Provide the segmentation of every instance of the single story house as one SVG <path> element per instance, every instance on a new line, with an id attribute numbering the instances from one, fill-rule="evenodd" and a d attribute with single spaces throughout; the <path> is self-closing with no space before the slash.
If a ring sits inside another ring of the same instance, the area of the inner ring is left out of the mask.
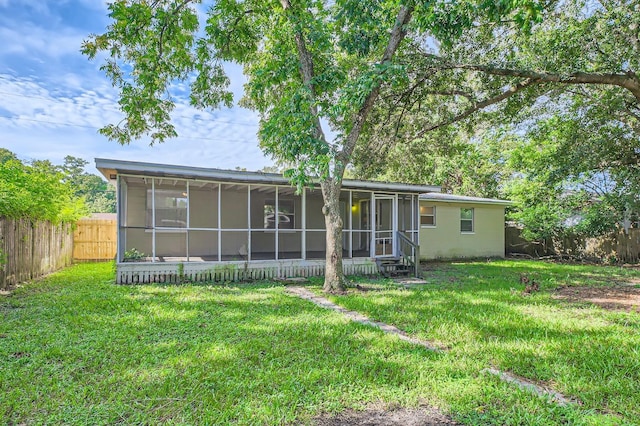
<path id="1" fill-rule="evenodd" d="M 107 179 L 116 182 L 118 204 L 117 211 L 118 243 L 116 259 L 118 283 L 194 280 L 234 280 L 323 275 L 326 241 L 322 195 L 319 188 L 306 188 L 299 196 L 284 177 L 277 174 L 227 170 L 104 159 L 96 159 L 96 167 Z M 445 196 L 437 186 L 365 181 L 344 179 L 340 201 L 343 224 L 343 265 L 345 274 L 373 274 L 378 272 L 381 259 L 396 259 L 414 265 L 422 258 L 470 256 L 504 256 L 504 237 L 501 251 L 492 241 L 490 251 L 482 253 L 482 239 L 499 231 L 504 235 L 504 205 L 465 200 L 428 199 L 429 196 Z M 469 244 L 475 249 L 455 248 L 456 244 Z M 452 224 L 457 220 L 462 228 L 455 230 Z M 467 219 L 469 208 L 471 212 L 470 226 Z"/>

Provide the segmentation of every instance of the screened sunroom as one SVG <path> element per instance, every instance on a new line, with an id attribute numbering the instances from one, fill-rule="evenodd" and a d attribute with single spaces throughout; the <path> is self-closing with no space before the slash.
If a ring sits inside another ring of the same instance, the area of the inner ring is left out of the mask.
<path id="1" fill-rule="evenodd" d="M 218 279 L 237 279 L 257 277 L 305 276 L 323 273 L 326 246 L 325 219 L 322 213 L 323 199 L 319 188 L 307 188 L 299 195 L 281 175 L 110 160 L 96 159 L 97 168 L 108 178 L 116 181 L 118 190 L 118 245 L 117 258 L 118 282 L 140 281 L 160 281 L 165 274 L 205 275 L 204 279 L 216 279 L 214 275 L 225 275 Z M 418 244 L 418 194 L 429 191 L 438 191 L 439 187 L 345 180 L 340 198 L 340 206 L 344 228 L 342 238 L 345 269 L 347 273 L 374 273 L 375 258 L 399 256 L 399 234 Z"/>

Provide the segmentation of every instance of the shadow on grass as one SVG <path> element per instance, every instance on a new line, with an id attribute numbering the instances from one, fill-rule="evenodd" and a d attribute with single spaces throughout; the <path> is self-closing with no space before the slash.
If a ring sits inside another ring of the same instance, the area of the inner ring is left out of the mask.
<path id="1" fill-rule="evenodd" d="M 394 325 L 418 337 L 434 340 L 451 348 L 451 355 L 476 360 L 551 386 L 565 394 L 583 400 L 586 409 L 617 413 L 629 421 L 640 418 L 638 394 L 640 390 L 640 334 L 631 314 L 607 312 L 593 307 L 577 307 L 552 299 L 548 290 L 569 283 L 587 285 L 611 285 L 611 280 L 622 280 L 639 275 L 620 268 L 584 267 L 527 262 L 490 262 L 492 263 L 448 264 L 445 269 L 433 273 L 441 282 L 412 291 L 398 290 L 372 294 L 356 294 L 333 298 L 341 305 Z M 520 273 L 535 274 L 544 291 L 530 295 L 523 295 L 519 279 Z M 455 284 L 448 279 L 454 276 Z"/>
<path id="2" fill-rule="evenodd" d="M 569 407 L 561 408 L 479 373 L 485 365 L 481 349 L 457 339 L 458 354 L 437 354 L 409 344 L 370 327 L 350 322 L 339 315 L 285 294 L 282 287 L 266 284 L 235 286 L 179 285 L 114 286 L 108 269 L 100 265 L 84 264 L 50 277 L 46 282 L 26 286 L 0 306 L 11 303 L 22 309 L 1 310 L 0 344 L 0 417 L 14 423 L 211 423 L 270 424 L 305 423 L 321 412 L 335 412 L 376 402 L 412 406 L 425 402 L 451 410 L 457 419 L 474 424 L 577 424 L 595 418 L 604 422 L 608 417 Z M 395 291 L 368 293 L 366 300 L 378 319 L 390 316 L 416 333 L 432 333 L 432 322 L 445 317 L 439 336 L 448 340 L 450 335 L 470 333 L 482 344 L 503 327 L 496 323 L 487 328 L 486 323 L 508 314 L 510 334 L 526 333 L 527 325 L 517 323 L 527 315 L 517 310 L 517 304 L 502 302 L 493 307 L 491 291 L 479 303 L 450 289 L 423 292 Z M 492 355 L 500 361 L 510 350 L 497 348 Z M 554 330 L 553 339 L 562 339 L 561 331 Z M 356 302 L 356 298 L 349 296 L 339 300 Z M 30 356 L 12 357 L 17 351 Z M 510 335 L 511 343 L 519 339 Z"/>

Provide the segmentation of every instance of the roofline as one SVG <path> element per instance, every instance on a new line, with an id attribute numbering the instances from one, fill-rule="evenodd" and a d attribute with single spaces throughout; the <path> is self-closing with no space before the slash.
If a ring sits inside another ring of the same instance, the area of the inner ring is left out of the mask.
<path id="1" fill-rule="evenodd" d="M 205 179 L 248 183 L 290 185 L 290 181 L 279 174 L 271 173 L 231 170 L 153 163 L 95 158 L 96 168 L 109 180 L 113 180 L 111 174 L 126 173 L 148 174 L 155 176 L 165 176 L 198 179 Z M 368 189 L 417 193 L 432 192 L 440 192 L 442 187 L 433 185 L 420 185 L 391 182 L 383 182 L 343 179 L 342 188 L 355 189 Z"/>
<path id="2" fill-rule="evenodd" d="M 482 204 L 499 205 L 510 206 L 514 204 L 512 201 L 506 200 L 496 199 L 492 199 L 473 197 L 466 197 L 469 199 L 451 199 L 435 197 L 429 197 L 430 194 L 422 194 L 419 196 L 419 200 L 448 203 L 453 203 Z"/>

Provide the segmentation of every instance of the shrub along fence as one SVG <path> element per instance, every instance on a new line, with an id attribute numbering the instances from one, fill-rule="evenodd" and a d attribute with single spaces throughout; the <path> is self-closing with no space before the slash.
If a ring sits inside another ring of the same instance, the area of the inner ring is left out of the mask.
<path id="1" fill-rule="evenodd" d="M 55 224 L 45 221 L 33 221 L 29 219 L 15 219 L 0 217 L 0 289 L 4 289 L 12 285 L 33 279 L 72 264 L 73 234 L 72 225 L 68 223 Z"/>
<path id="2" fill-rule="evenodd" d="M 557 256 L 566 256 L 604 262 L 633 263 L 640 263 L 640 228 L 630 228 L 627 233 L 623 230 L 604 236 L 593 238 L 588 238 L 572 235 L 566 235 L 560 238 L 551 238 L 541 241 L 528 241 L 521 237 L 522 229 L 514 226 L 506 226 L 505 231 L 505 248 L 507 254 L 524 254 L 534 257 Z"/>

